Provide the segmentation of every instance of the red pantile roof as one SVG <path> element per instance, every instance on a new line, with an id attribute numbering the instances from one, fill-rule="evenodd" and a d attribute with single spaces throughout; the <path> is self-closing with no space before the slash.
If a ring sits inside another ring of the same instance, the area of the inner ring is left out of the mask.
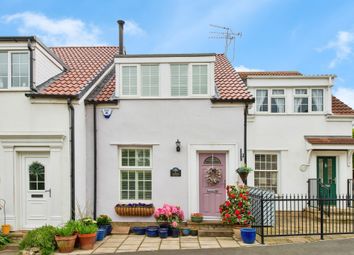
<path id="1" fill-rule="evenodd" d="M 239 75 L 231 64 L 223 54 L 216 54 L 215 71 L 215 83 L 218 91 L 219 97 L 214 100 L 227 101 L 250 101 L 254 100 L 253 96 L 247 89 L 245 84 Z"/>
<path id="2" fill-rule="evenodd" d="M 227 59 L 223 54 L 216 54 L 215 71 L 215 81 L 218 92 L 218 97 L 213 99 L 213 101 L 252 101 L 253 97 L 247 89 L 245 84 Z M 103 102 L 109 102 L 114 95 L 115 77 L 112 77 L 106 84 L 101 87 L 99 94 L 97 91 L 90 95 L 89 101 Z"/>
<path id="3" fill-rule="evenodd" d="M 337 145 L 354 145 L 354 138 L 349 137 L 331 136 L 327 137 L 323 136 L 324 137 L 305 137 L 305 138 L 309 143 L 314 144 L 320 144 Z"/>
<path id="4" fill-rule="evenodd" d="M 115 81 L 115 69 L 113 68 L 112 70 L 90 95 L 88 99 L 88 101 L 94 102 L 107 103 L 116 103 L 118 98 L 114 98 L 116 82 Z"/>
<path id="5" fill-rule="evenodd" d="M 238 73 L 242 79 L 246 79 L 249 76 L 287 76 L 299 76 L 303 75 L 299 72 L 297 71 L 243 71 L 239 71 Z"/>
<path id="6" fill-rule="evenodd" d="M 46 95 L 79 96 L 81 93 L 86 91 L 95 80 L 99 78 L 102 73 L 113 63 L 114 57 L 119 47 L 111 46 L 95 46 L 93 47 L 54 47 L 50 49 L 67 65 L 69 69 L 51 80 L 42 85 L 39 86 L 39 94 Z"/>
<path id="7" fill-rule="evenodd" d="M 332 113 L 335 115 L 354 115 L 354 111 L 351 107 L 347 105 L 343 102 L 334 96 L 332 96 Z"/>

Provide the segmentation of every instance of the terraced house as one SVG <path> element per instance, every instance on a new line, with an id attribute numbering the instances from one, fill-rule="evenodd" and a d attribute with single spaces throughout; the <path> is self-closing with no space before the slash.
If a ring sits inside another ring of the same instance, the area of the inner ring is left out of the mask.
<path id="1" fill-rule="evenodd" d="M 0 37 L 0 192 L 7 202 L 7 221 L 16 229 L 29 229 L 45 224 L 57 225 L 77 215 L 77 206 L 91 208 L 94 216 L 102 213 L 110 215 L 116 221 L 152 221 L 154 218 L 122 217 L 115 214 L 114 207 L 118 203 L 145 202 L 160 206 L 164 203 L 179 204 L 188 214 L 201 211 L 208 219 L 219 219 L 218 207 L 226 199 L 225 186 L 241 182 L 235 170 L 245 162 L 256 170 L 250 176 L 248 184 L 272 190 L 277 193 L 306 193 L 308 188 L 307 179 L 319 178 L 338 194 L 347 193 L 347 180 L 352 178 L 352 158 L 354 143 L 351 134 L 354 111 L 331 94 L 335 76 L 309 76 L 296 72 L 277 72 L 237 73 L 224 55 L 211 53 L 134 55 L 126 53 L 123 43 L 123 22 L 120 21 L 120 46 L 64 47 L 46 47 L 37 37 Z"/>

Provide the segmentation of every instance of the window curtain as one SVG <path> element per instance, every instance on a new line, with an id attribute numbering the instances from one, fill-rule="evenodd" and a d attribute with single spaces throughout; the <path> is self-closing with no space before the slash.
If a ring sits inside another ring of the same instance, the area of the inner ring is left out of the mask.
<path id="1" fill-rule="evenodd" d="M 300 112 L 301 110 L 301 106 L 302 98 L 295 98 L 294 102 L 294 106 L 295 112 Z"/>
<path id="2" fill-rule="evenodd" d="M 316 89 L 312 90 L 312 111 L 323 111 L 323 90 L 319 89 Z"/>
<path id="3" fill-rule="evenodd" d="M 256 94 L 257 102 L 256 101 L 257 107 L 257 111 L 268 111 L 268 91 L 266 90 L 257 90 Z"/>
<path id="4" fill-rule="evenodd" d="M 272 98 L 272 112 L 285 112 L 285 99 L 283 98 Z"/>

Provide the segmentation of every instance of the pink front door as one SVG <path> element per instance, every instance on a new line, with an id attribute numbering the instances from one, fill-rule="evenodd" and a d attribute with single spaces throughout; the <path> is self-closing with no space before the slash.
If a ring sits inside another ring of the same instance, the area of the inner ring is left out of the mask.
<path id="1" fill-rule="evenodd" d="M 199 204 L 200 212 L 207 216 L 219 216 L 219 206 L 225 201 L 226 197 L 226 192 L 225 188 L 226 182 L 226 153 L 200 153 L 199 156 Z"/>

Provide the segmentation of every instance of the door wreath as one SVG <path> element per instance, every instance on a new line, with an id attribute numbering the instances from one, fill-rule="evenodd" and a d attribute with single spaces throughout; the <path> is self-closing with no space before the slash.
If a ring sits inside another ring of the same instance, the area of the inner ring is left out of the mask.
<path id="1" fill-rule="evenodd" d="M 213 168 L 212 166 L 207 172 L 206 178 L 209 185 L 217 185 L 220 181 L 222 177 L 222 173 L 221 169 Z"/>

